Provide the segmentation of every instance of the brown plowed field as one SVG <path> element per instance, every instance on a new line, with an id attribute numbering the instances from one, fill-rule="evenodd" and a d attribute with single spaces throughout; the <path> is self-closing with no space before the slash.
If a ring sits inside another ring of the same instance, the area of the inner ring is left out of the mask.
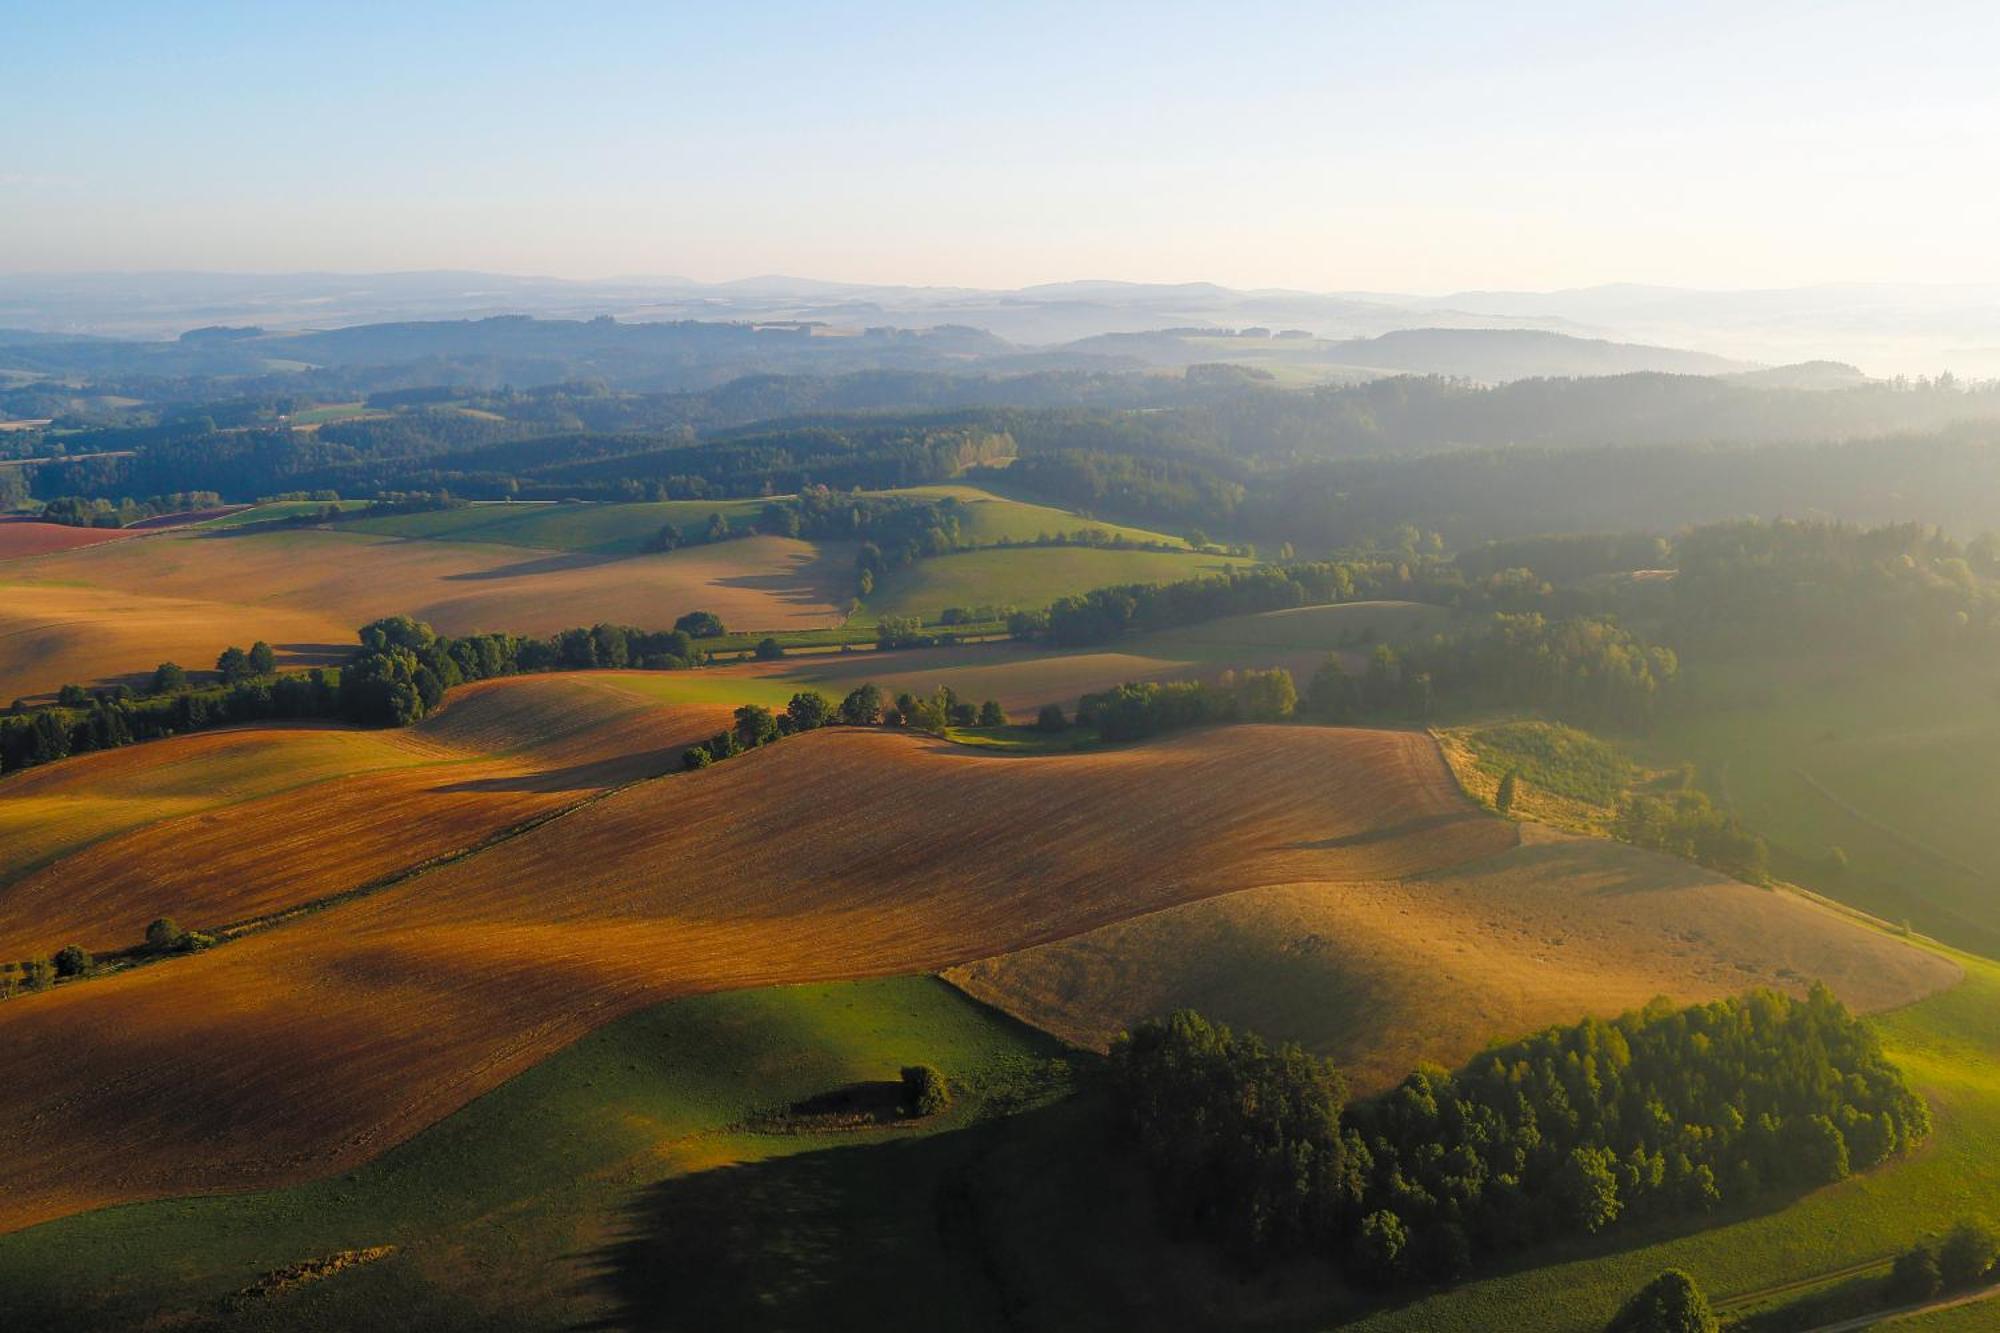
<path id="1" fill-rule="evenodd" d="M 1046 758 L 987 758 L 908 735 L 836 730 L 800 737 L 704 771 L 624 790 L 453 864 L 199 955 L 0 1004 L 0 1042 L 27 1076 L 0 1081 L 0 1121 L 13 1129 L 0 1163 L 0 1227 L 119 1200 L 278 1183 L 327 1173 L 380 1151 L 606 1020 L 660 998 L 723 988 L 934 969 L 1063 938 L 1150 910 L 1260 886 L 1417 877 L 1510 849 L 1517 830 L 1466 805 L 1426 737 L 1408 733 L 1235 726 L 1125 750 Z M 316 817 L 288 806 L 233 833 L 250 850 L 225 873 L 180 843 L 159 848 L 223 880 L 261 872 L 277 883 L 295 856 L 284 822 Z"/>
<path id="2" fill-rule="evenodd" d="M 1071 939 L 954 969 L 946 975 L 968 993 L 1074 1042 L 1102 1049 L 1114 1034 L 1141 1018 L 1183 1007 L 1331 1056 L 1348 1069 L 1360 1092 L 1395 1082 L 1420 1059 L 1455 1066 L 1493 1039 L 1638 1006 L 1659 994 L 1690 1002 L 1768 985 L 1798 992 L 1820 978 L 1860 1011 L 1892 1007 L 1954 983 L 1957 966 L 1791 893 L 1752 888 L 1679 860 L 1623 845 L 1536 830 L 1529 843 L 1489 860 L 1396 882 L 1291 884 L 1215 898 L 1124 921 Z"/>
<path id="3" fill-rule="evenodd" d="M 760 536 L 655 555 L 616 558 L 489 545 L 303 530 L 235 535 L 189 531 L 95 546 L 0 565 L 0 700 L 51 692 L 64 683 L 130 679 L 169 659 L 192 669 L 209 668 L 223 647 L 266 639 L 288 664 L 325 660 L 352 647 L 357 627 L 384 614 L 411 614 L 450 634 L 490 630 L 538 634 L 605 620 L 663 629 L 688 610 L 708 609 L 733 625 L 763 629 L 812 628 L 840 623 L 851 580 L 850 561 L 806 542 Z"/>
<path id="4" fill-rule="evenodd" d="M 617 673 L 492 680 L 454 692 L 446 709 L 407 732 L 344 732 L 282 727 L 248 728 L 150 743 L 21 773 L 0 788 L 0 959 L 45 955 L 71 942 L 100 953 L 137 944 L 147 922 L 162 914 L 191 929 L 213 929 L 358 888 L 615 785 L 675 769 L 682 749 L 726 724 L 726 709 L 641 704 L 617 688 Z M 16 797 L 47 813 L 47 821 L 11 818 Z M 36 869 L 37 862 L 83 842 L 89 844 Z"/>

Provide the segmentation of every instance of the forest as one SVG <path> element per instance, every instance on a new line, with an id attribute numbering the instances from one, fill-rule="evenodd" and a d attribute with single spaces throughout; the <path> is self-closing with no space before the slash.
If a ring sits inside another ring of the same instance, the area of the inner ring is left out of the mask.
<path id="1" fill-rule="evenodd" d="M 1882 1055 L 1875 1035 L 1822 986 L 1801 1000 L 1766 990 L 1679 1010 L 1664 1000 L 1610 1021 L 1590 1019 L 1494 1047 L 1456 1071 L 1422 1067 L 1385 1095 L 1350 1103 L 1340 1070 L 1291 1046 L 1273 1047 L 1186 1011 L 1140 1024 L 1112 1046 L 1116 1120 L 1148 1165 L 1162 1209 L 1177 1228 L 1206 1237 L 1250 1263 L 1303 1252 L 1341 1263 L 1355 1280 L 1372 1285 L 1456 1279 L 1499 1254 L 1555 1239 L 1585 1236 L 1650 1218 L 1681 1216 L 1842 1179 L 1921 1145 L 1930 1133 L 1929 1108 Z"/>

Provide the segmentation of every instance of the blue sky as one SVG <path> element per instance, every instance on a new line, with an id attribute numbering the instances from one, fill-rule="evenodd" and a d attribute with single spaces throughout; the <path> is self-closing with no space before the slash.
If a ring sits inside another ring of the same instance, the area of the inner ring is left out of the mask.
<path id="1" fill-rule="evenodd" d="M 2000 281 L 2000 83 L 1990 71 L 2000 24 L 1993 5 L 1123 4 L 140 4 L 0 1 L 0 271 L 164 268 L 352 270 L 457 267 L 579 276 L 649 273 L 720 279 L 775 272 L 864 281 L 1000 286 L 1088 277 L 1411 292 L 1642 281 L 1730 287 L 1854 280 Z"/>

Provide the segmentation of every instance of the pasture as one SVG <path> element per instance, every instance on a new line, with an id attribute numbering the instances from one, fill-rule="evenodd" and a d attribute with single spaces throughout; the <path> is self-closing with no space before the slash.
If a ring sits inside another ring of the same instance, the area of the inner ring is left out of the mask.
<path id="1" fill-rule="evenodd" d="M 1075 546 L 959 551 L 917 562 L 887 574 L 865 604 L 871 615 L 918 615 L 930 620 L 946 607 L 1043 607 L 1060 598 L 1115 584 L 1173 582 L 1255 565 L 1255 561 L 1240 558 L 1152 551 Z"/>
<path id="2" fill-rule="evenodd" d="M 2000 773 L 1992 759 L 2000 744 L 2000 695 L 1988 664 L 1946 657 L 1896 670 L 1862 670 L 1837 658 L 1770 657 L 1711 670 L 1700 678 L 1703 706 L 1669 720 L 1641 749 L 1641 757 L 1664 767 L 1692 760 L 1703 788 L 1771 842 L 1775 872 L 1883 917 L 1991 955 L 2000 951 L 2000 903 L 1991 887 L 2000 873 L 2000 850 L 1991 835 L 1993 809 L 2000 804 Z M 1836 847 L 1846 855 L 1845 867 L 1831 854 Z"/>
<path id="3" fill-rule="evenodd" d="M 1071 511 L 1036 502 L 1013 498 L 984 487 L 959 484 L 938 484 L 873 494 L 928 499 L 954 498 L 966 506 L 961 516 L 962 537 L 980 546 L 999 542 L 1026 542 L 1093 529 L 1135 543 L 1162 543 L 1185 547 L 1184 538 L 1145 528 L 1087 518 Z"/>

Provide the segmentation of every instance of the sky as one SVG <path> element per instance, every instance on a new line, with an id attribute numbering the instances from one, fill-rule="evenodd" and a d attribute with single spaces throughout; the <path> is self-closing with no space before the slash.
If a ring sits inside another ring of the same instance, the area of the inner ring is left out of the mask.
<path id="1" fill-rule="evenodd" d="M 711 281 L 778 273 L 847 281 L 997 287 L 1090 278 L 1416 293 L 1642 282 L 1729 289 L 1853 281 L 2000 282 L 1999 6 L 1985 4 L 1623 3 L 1010 4 L 558 3 L 143 3 L 0 0 L 0 273 L 169 269 L 249 271 L 465 269 L 572 277 L 676 275 Z"/>

